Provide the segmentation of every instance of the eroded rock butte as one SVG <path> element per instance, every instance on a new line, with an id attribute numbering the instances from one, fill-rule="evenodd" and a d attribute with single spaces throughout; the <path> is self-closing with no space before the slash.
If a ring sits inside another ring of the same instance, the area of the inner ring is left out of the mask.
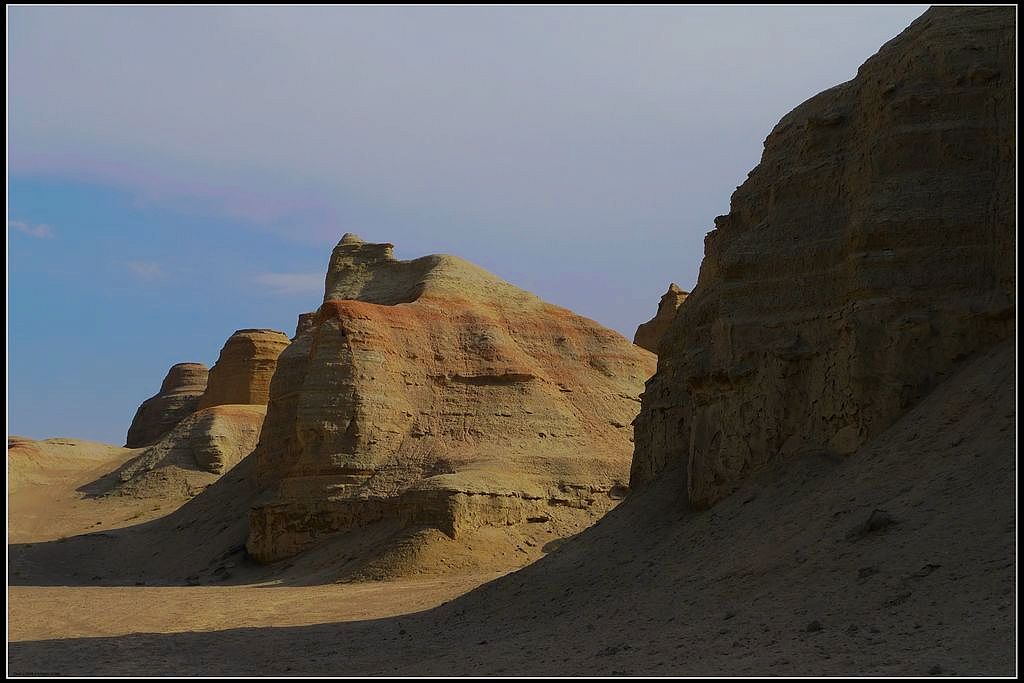
<path id="1" fill-rule="evenodd" d="M 226 342 L 216 363 L 210 371 L 208 386 L 199 404 L 199 408 L 230 404 L 243 405 L 267 405 L 270 382 L 276 367 L 278 357 L 290 342 L 287 335 L 278 331 L 266 329 L 243 329 L 233 333 Z"/>
<path id="2" fill-rule="evenodd" d="M 590 320 L 544 301 L 455 256 L 434 255 L 403 262 L 394 258 L 391 244 L 370 244 L 348 233 L 332 252 L 323 304 L 315 317 L 300 318 L 296 338 L 281 355 L 271 384 L 267 418 L 256 453 L 258 478 L 267 493 L 250 515 L 249 553 L 267 562 L 294 555 L 327 535 L 384 520 L 437 528 L 453 538 L 470 529 L 544 523 L 558 517 L 572 517 L 578 529 L 612 506 L 625 489 L 632 449 L 632 422 L 639 408 L 638 396 L 654 365 L 654 356 Z"/>
<path id="3" fill-rule="evenodd" d="M 180 363 L 171 367 L 163 381 L 159 392 L 142 403 L 139 407 L 127 433 L 126 447 L 135 448 L 151 445 L 173 429 L 179 422 L 193 413 L 197 408 L 207 386 L 209 369 L 201 363 Z"/>

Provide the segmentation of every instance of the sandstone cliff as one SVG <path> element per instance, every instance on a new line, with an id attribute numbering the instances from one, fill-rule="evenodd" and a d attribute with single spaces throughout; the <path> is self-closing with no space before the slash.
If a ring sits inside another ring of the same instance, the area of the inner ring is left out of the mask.
<path id="1" fill-rule="evenodd" d="M 206 366 L 200 363 L 180 363 L 171 367 L 162 384 L 159 392 L 142 403 L 138 409 L 127 434 L 126 447 L 135 448 L 147 446 L 156 442 L 182 420 L 195 411 L 207 386 L 208 370 Z"/>
<path id="2" fill-rule="evenodd" d="M 689 293 L 680 289 L 675 283 L 671 283 L 667 291 L 661 298 L 656 315 L 649 321 L 638 326 L 634 339 L 634 344 L 658 354 L 658 346 L 662 338 L 674 319 L 679 308 Z"/>
<path id="3" fill-rule="evenodd" d="M 285 333 L 266 329 L 245 329 L 234 332 L 224 345 L 215 366 L 210 370 L 208 386 L 199 403 L 199 409 L 218 405 L 235 404 L 267 405 L 270 381 L 276 368 L 278 356 L 290 342 Z"/>
<path id="4" fill-rule="evenodd" d="M 1013 8 L 932 8 L 866 62 L 853 80 L 820 93 L 784 117 L 766 139 L 762 161 L 733 195 L 729 214 L 718 218 L 708 238 L 698 283 L 661 343 L 657 375 L 648 382 L 636 428 L 636 450 L 630 481 L 641 486 L 670 466 L 686 466 L 689 501 L 704 507 L 730 493 L 751 470 L 773 459 L 813 451 L 847 454 L 890 425 L 964 358 L 1014 333 L 1014 246 L 1015 80 Z"/>
<path id="5" fill-rule="evenodd" d="M 392 256 L 392 244 L 367 244 L 349 233 L 338 244 L 331 257 L 324 300 L 315 320 L 301 320 L 295 341 L 281 354 L 272 383 L 266 424 L 256 454 L 259 481 L 269 489 L 265 500 L 251 514 L 248 550 L 265 562 L 293 555 L 325 535 L 382 521 L 441 530 L 451 538 L 477 528 L 551 524 L 570 534 L 611 506 L 624 490 L 632 447 L 631 423 L 639 409 L 638 394 L 653 369 L 654 356 L 590 320 L 548 303 L 461 259 L 441 254 L 401 262 Z"/>

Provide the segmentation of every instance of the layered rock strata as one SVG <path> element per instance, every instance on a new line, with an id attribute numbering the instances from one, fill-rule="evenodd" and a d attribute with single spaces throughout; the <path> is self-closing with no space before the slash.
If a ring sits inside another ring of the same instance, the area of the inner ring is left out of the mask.
<path id="1" fill-rule="evenodd" d="M 156 443 L 150 446 L 106 478 L 108 486 L 101 492 L 107 495 L 129 495 L 137 497 L 178 498 L 191 496 L 214 481 L 252 452 L 257 444 L 267 407 L 259 405 L 221 405 L 199 410 L 184 419 Z"/>
<path id="2" fill-rule="evenodd" d="M 718 217 L 707 239 L 698 283 L 661 342 L 657 374 L 648 382 L 638 423 L 631 483 L 641 486 L 670 466 L 685 466 L 689 501 L 705 507 L 733 491 L 748 472 L 775 458 L 807 452 L 850 453 L 891 424 L 967 356 L 1014 333 L 1015 19 L 1011 7 L 936 7 L 926 13 L 867 61 L 853 80 L 816 95 L 783 118 L 767 138 L 761 162 L 732 196 L 729 214 Z"/>
<path id="3" fill-rule="evenodd" d="M 547 522 L 567 509 L 605 511 L 624 493 L 632 450 L 632 422 L 639 408 L 638 395 L 654 367 L 654 356 L 592 321 L 544 301 L 457 257 L 436 254 L 406 262 L 394 259 L 391 244 L 369 244 L 348 233 L 332 253 L 324 300 L 314 320 L 300 321 L 297 337 L 281 355 L 271 386 L 267 420 L 255 455 L 258 479 L 268 492 L 250 516 L 249 553 L 262 562 L 294 555 L 332 533 L 388 520 L 437 528 L 454 537 L 473 528 Z"/>
<path id="4" fill-rule="evenodd" d="M 278 356 L 290 344 L 287 335 L 278 331 L 266 329 L 242 329 L 232 334 L 223 347 L 216 363 L 210 371 L 208 386 L 199 403 L 199 408 L 206 408 L 218 405 L 232 404 L 266 405 L 269 397 L 270 382 L 276 368 Z"/>
<path id="5" fill-rule="evenodd" d="M 658 354 L 658 346 L 665 333 L 674 319 L 679 308 L 689 293 L 679 288 L 675 283 L 671 283 L 667 291 L 661 298 L 655 317 L 645 323 L 639 325 L 634 337 L 634 344 Z"/>
<path id="6" fill-rule="evenodd" d="M 159 392 L 142 403 L 138 409 L 128 431 L 125 447 L 134 448 L 145 447 L 156 442 L 175 427 L 178 423 L 196 410 L 207 387 L 209 369 L 201 363 L 180 363 L 171 367 L 163 381 Z"/>

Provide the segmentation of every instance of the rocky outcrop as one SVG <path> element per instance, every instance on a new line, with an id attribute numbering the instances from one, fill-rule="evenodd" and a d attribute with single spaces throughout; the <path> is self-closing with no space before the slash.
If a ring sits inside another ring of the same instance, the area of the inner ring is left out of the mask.
<path id="1" fill-rule="evenodd" d="M 476 528 L 548 523 L 568 511 L 604 512 L 624 493 L 632 447 L 631 423 L 639 408 L 638 394 L 654 366 L 654 356 L 592 321 L 546 302 L 455 256 L 435 255 L 404 262 L 394 259 L 391 244 L 369 244 L 348 233 L 332 252 L 324 300 L 314 321 L 300 321 L 297 338 L 281 355 L 271 386 L 267 420 L 255 455 L 258 477 L 268 492 L 250 516 L 249 553 L 262 562 L 291 556 L 332 533 L 386 521 L 437 528 L 454 537 Z"/>
<path id="2" fill-rule="evenodd" d="M 159 392 L 142 403 L 138 409 L 127 434 L 126 447 L 133 448 L 145 447 L 154 443 L 176 426 L 179 422 L 195 411 L 206 388 L 209 372 L 206 366 L 200 363 L 180 363 L 171 367 L 162 384 Z"/>
<path id="3" fill-rule="evenodd" d="M 105 495 L 128 495 L 141 498 L 187 498 L 215 481 L 253 451 L 257 444 L 267 407 L 258 405 L 221 405 L 199 410 L 185 418 L 161 439 L 99 482 L 94 493 Z"/>
<path id="4" fill-rule="evenodd" d="M 679 288 L 675 283 L 671 283 L 667 291 L 661 298 L 656 315 L 649 321 L 638 326 L 634 339 L 634 344 L 658 354 L 658 344 L 674 319 L 679 308 L 689 293 Z"/>
<path id="5" fill-rule="evenodd" d="M 270 382 L 276 368 L 278 356 L 289 345 L 289 339 L 284 333 L 267 329 L 242 329 L 232 334 L 225 344 L 214 367 L 210 370 L 208 387 L 199 403 L 200 409 L 219 405 L 232 404 L 267 405 Z"/>
<path id="6" fill-rule="evenodd" d="M 312 331 L 316 324 L 317 320 L 317 311 L 300 314 L 297 321 L 295 334 L 293 338 L 294 339 Z"/>
<path id="7" fill-rule="evenodd" d="M 237 330 L 226 342 L 212 371 L 201 363 L 181 363 L 172 367 L 164 380 L 159 393 L 144 402 L 139 408 L 129 429 L 126 444 L 130 448 L 140 448 L 155 444 L 186 418 L 199 410 L 220 405 L 267 405 L 270 380 L 276 367 L 277 357 L 290 341 L 284 333 L 263 329 Z"/>
<path id="8" fill-rule="evenodd" d="M 266 413 L 266 407 L 259 405 L 222 405 L 199 411 L 193 417 L 193 422 L 189 439 L 189 447 L 199 468 L 215 474 L 223 474 L 234 466 L 253 451 L 258 441 L 261 429 Z"/>
<path id="9" fill-rule="evenodd" d="M 853 80 L 816 95 L 783 118 L 767 138 L 761 162 L 732 196 L 730 213 L 715 220 L 715 228 L 707 237 L 699 281 L 661 342 L 657 375 L 648 382 L 638 423 L 631 483 L 642 486 L 673 465 L 686 467 L 689 501 L 705 507 L 733 491 L 748 472 L 775 458 L 817 451 L 847 454 L 887 427 L 968 355 L 1014 333 L 1015 18 L 1011 7 L 936 7 L 927 12 L 866 62 Z"/>

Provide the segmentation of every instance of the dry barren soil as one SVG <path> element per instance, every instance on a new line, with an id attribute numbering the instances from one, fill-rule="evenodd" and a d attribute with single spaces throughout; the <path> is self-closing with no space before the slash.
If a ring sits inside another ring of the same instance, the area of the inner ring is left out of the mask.
<path id="1" fill-rule="evenodd" d="M 130 456 L 119 449 L 78 442 L 58 464 L 38 455 L 22 468 L 9 452 L 9 670 L 11 674 L 180 675 L 443 675 L 476 674 L 513 675 L 840 675 L 1015 674 L 1015 353 L 1010 342 L 963 362 L 959 371 L 881 435 L 847 458 L 809 455 L 753 473 L 739 491 L 708 511 L 693 511 L 684 502 L 681 471 L 632 496 L 599 523 L 523 569 L 501 576 L 480 572 L 388 582 L 336 584 L 323 580 L 323 565 L 296 562 L 275 578 L 249 573 L 243 558 L 225 559 L 220 575 L 199 576 L 192 585 L 175 585 L 180 557 L 202 552 L 204 537 L 218 548 L 235 529 L 196 498 L 175 509 L 142 509 L 139 501 L 83 498 L 79 488 Z M 96 529 L 130 526 L 109 538 L 118 550 L 104 554 Z M 214 486 L 231 487 L 228 475 Z"/>

